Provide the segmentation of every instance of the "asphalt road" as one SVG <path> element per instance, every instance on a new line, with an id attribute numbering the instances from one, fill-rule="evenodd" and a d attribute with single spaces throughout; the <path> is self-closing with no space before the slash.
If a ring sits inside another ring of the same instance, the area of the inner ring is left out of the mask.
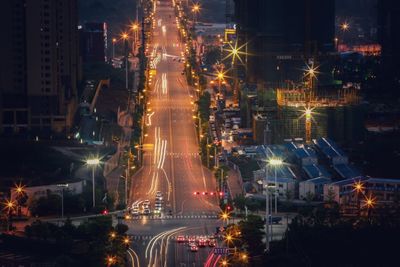
<path id="1" fill-rule="evenodd" d="M 147 199 L 151 202 L 151 210 L 154 210 L 155 195 L 157 191 L 162 191 L 164 198 L 165 217 L 171 218 L 159 219 L 154 219 L 150 216 L 128 221 L 129 233 L 132 237 L 133 258 L 139 258 L 140 266 L 202 266 L 208 254 L 207 248 L 202 248 L 196 253 L 190 252 L 187 246 L 175 244 L 174 237 L 179 234 L 196 235 L 209 234 L 215 232 L 215 227 L 222 223 L 217 219 L 219 211 L 216 196 L 202 195 L 202 192 L 215 192 L 216 186 L 212 172 L 203 167 L 201 162 L 194 119 L 196 98 L 194 90 L 186 85 L 185 77 L 181 73 L 184 67 L 182 62 L 177 62 L 185 48 L 184 44 L 180 42 L 173 8 L 170 1 L 163 1 L 157 6 L 153 39 L 148 51 L 153 51 L 153 62 L 156 66 L 157 74 L 152 79 L 148 108 L 146 117 L 147 135 L 144 140 L 144 148 L 143 166 L 132 178 L 132 183 L 129 204 L 140 203 Z M 201 192 L 195 196 L 193 192 Z"/>

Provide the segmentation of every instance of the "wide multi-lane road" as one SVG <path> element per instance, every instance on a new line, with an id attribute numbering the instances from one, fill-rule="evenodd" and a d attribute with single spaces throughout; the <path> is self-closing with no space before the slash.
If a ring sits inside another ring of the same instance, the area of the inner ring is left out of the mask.
<path id="1" fill-rule="evenodd" d="M 136 254 L 141 266 L 202 266 L 208 254 L 209 248 L 202 248 L 198 253 L 190 253 L 187 246 L 174 244 L 174 237 L 179 234 L 190 235 L 210 234 L 215 231 L 215 227 L 221 224 L 216 217 L 220 211 L 216 196 L 202 195 L 202 192 L 215 192 L 216 185 L 212 172 L 202 166 L 199 151 L 196 129 L 193 118 L 196 108 L 195 104 L 196 98 L 195 91 L 186 84 L 185 77 L 182 73 L 184 65 L 179 59 L 183 57 L 185 46 L 179 39 L 172 1 L 160 1 L 157 5 L 155 16 L 155 27 L 153 31 L 153 37 L 149 50 L 152 55 L 152 62 L 156 67 L 156 75 L 152 78 L 146 114 L 146 134 L 143 147 L 144 151 L 143 166 L 132 178 L 129 205 L 140 203 L 148 199 L 151 203 L 151 210 L 154 210 L 155 195 L 158 190 L 163 193 L 165 210 L 161 219 L 153 219 L 154 215 L 144 216 L 127 222 L 132 239 L 132 247 Z M 201 192 L 195 196 L 193 192 Z"/>
<path id="2" fill-rule="evenodd" d="M 212 172 L 202 166 L 200 157 L 195 125 L 193 118 L 196 98 L 195 93 L 186 83 L 185 76 L 181 74 L 183 67 L 183 63 L 178 61 L 184 50 L 184 45 L 179 39 L 173 8 L 170 1 L 161 1 L 156 10 L 154 35 L 150 50 L 152 51 L 157 73 L 152 79 L 151 91 L 147 92 L 150 97 L 146 116 L 147 134 L 144 140 L 144 150 L 143 167 L 132 179 L 130 203 L 147 199 L 154 201 L 156 190 L 164 193 L 166 209 L 177 215 L 215 213 L 219 211 L 216 196 L 204 195 L 193 196 L 193 192 L 214 192 L 216 187 Z"/>

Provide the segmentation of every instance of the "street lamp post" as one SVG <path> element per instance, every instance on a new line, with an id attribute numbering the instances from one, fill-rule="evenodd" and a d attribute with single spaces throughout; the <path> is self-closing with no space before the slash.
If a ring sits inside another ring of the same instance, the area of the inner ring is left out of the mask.
<path id="1" fill-rule="evenodd" d="M 200 6 L 197 2 L 196 4 L 194 4 L 192 9 L 193 15 L 193 30 L 195 30 L 196 22 L 196 17 L 197 15 L 200 11 Z"/>
<path id="2" fill-rule="evenodd" d="M 283 163 L 283 161 L 282 160 L 277 158 L 272 158 L 274 159 L 270 159 L 268 163 L 272 166 L 274 167 L 274 180 L 275 192 L 274 196 L 275 204 L 275 215 L 277 212 L 277 208 L 278 196 L 277 192 L 278 188 L 277 181 L 277 168 L 281 166 Z"/>
<path id="3" fill-rule="evenodd" d="M 268 165 L 266 165 L 265 168 L 265 188 L 266 198 L 265 196 L 266 202 L 266 208 L 265 212 L 266 212 L 265 216 L 266 224 L 265 222 L 266 234 L 266 252 L 269 252 L 270 247 L 268 246 L 270 245 L 269 242 L 269 203 L 268 184 Z"/>
<path id="4" fill-rule="evenodd" d="M 112 40 L 112 58 L 115 58 L 115 45 L 117 41 L 116 37 L 115 39 L 114 37 Z"/>
<path id="5" fill-rule="evenodd" d="M 7 231 L 10 231 L 12 226 L 12 213 L 15 208 L 15 203 L 14 201 L 10 199 L 5 202 L 5 208 L 3 209 L 7 210 Z"/>
<path id="6" fill-rule="evenodd" d="M 63 220 L 64 216 L 64 188 L 70 187 L 69 186 L 69 184 L 59 184 L 56 186 L 61 188 L 61 217 Z"/>
<path id="7" fill-rule="evenodd" d="M 95 169 L 98 164 L 99 166 L 100 160 L 98 158 L 94 158 L 92 159 L 88 159 L 86 162 L 87 164 L 92 166 L 92 199 L 93 209 L 95 206 Z"/>

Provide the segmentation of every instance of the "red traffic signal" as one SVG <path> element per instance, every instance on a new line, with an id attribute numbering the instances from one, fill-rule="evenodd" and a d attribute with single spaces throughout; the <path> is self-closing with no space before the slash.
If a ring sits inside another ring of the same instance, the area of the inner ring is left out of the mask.
<path id="1" fill-rule="evenodd" d="M 228 205 L 227 208 L 228 212 L 229 211 L 231 210 L 231 206 Z"/>
<path id="2" fill-rule="evenodd" d="M 103 215 L 107 215 L 108 214 L 108 210 L 106 209 L 102 211 L 102 213 Z"/>
<path id="3" fill-rule="evenodd" d="M 225 194 L 223 192 L 219 192 L 219 196 L 223 197 L 222 196 Z"/>

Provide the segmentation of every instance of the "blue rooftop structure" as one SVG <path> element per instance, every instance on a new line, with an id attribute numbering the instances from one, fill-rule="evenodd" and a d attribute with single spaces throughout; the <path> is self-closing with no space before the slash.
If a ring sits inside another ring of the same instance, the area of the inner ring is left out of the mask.
<path id="1" fill-rule="evenodd" d="M 347 164 L 348 162 L 348 158 L 345 154 L 337 145 L 337 144 L 330 140 L 326 138 L 320 138 L 315 141 L 316 145 L 319 149 L 328 159 L 332 164 Z"/>
<path id="2" fill-rule="evenodd" d="M 311 165 L 307 165 L 302 168 L 307 175 L 310 179 L 319 178 L 317 177 L 331 178 L 331 175 L 323 166 L 319 165 L 313 164 Z"/>
<path id="3" fill-rule="evenodd" d="M 360 176 L 360 173 L 348 164 L 337 164 L 333 166 L 334 170 L 338 173 L 341 178 L 348 179 Z"/>
<path id="4" fill-rule="evenodd" d="M 311 179 L 310 179 L 304 182 L 308 183 L 312 183 L 316 185 L 326 184 L 331 182 L 331 179 L 323 177 L 319 177 Z"/>
<path id="5" fill-rule="evenodd" d="M 291 170 L 289 166 L 283 166 L 276 168 L 276 174 L 277 178 L 280 178 L 296 179 L 296 177 L 295 173 Z M 268 172 L 268 179 L 271 179 L 275 177 L 275 168 L 273 167 L 269 167 L 267 168 Z"/>
<path id="6" fill-rule="evenodd" d="M 266 158 L 276 158 L 285 159 L 287 156 L 282 146 L 274 145 L 271 145 L 267 146 L 263 146 L 265 151 L 265 154 Z"/>
<path id="7" fill-rule="evenodd" d="M 292 152 L 298 148 L 296 144 L 293 142 L 285 142 L 284 147 L 290 152 Z"/>
<path id="8" fill-rule="evenodd" d="M 294 149 L 294 154 L 297 160 L 302 166 L 307 165 L 319 164 L 318 163 L 318 159 L 316 154 L 314 150 L 308 147 L 304 146 L 300 147 L 298 147 L 295 151 Z"/>

